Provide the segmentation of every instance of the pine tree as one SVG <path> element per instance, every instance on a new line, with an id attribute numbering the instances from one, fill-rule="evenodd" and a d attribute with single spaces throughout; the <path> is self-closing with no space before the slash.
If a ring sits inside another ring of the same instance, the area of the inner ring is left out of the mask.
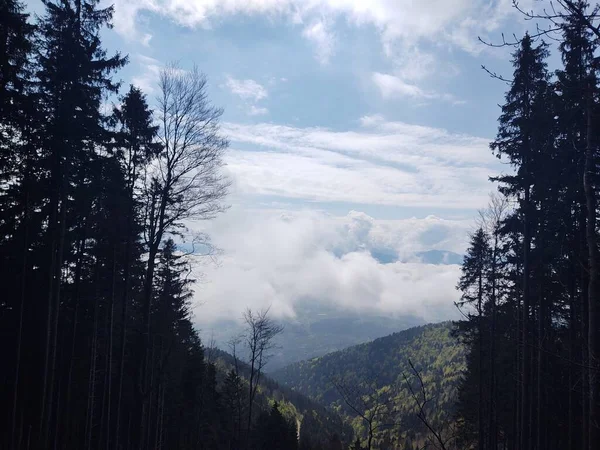
<path id="1" fill-rule="evenodd" d="M 3 298 L 0 302 L 0 337 L 6 350 L 0 351 L 0 357 L 9 369 L 1 379 L 0 402 L 7 406 L 0 415 L 0 421 L 3 425 L 0 433 L 4 438 L 0 440 L 0 445 L 7 448 L 15 448 L 22 433 L 19 404 L 23 391 L 22 377 L 24 340 L 27 300 L 27 288 L 31 262 L 29 255 L 31 236 L 33 174 L 35 159 L 35 130 L 37 126 L 37 117 L 31 83 L 33 39 L 35 27 L 29 23 L 22 4 L 13 0 L 1 0 L 0 5 L 0 101 L 0 272 L 0 280 L 4 288 Z M 3 278 L 10 274 L 10 279 Z"/>
<path id="2" fill-rule="evenodd" d="M 101 46 L 99 35 L 100 29 L 109 23 L 113 8 L 99 9 L 95 1 L 64 1 L 57 4 L 49 1 L 45 2 L 46 13 L 39 23 L 40 33 L 37 78 L 38 107 L 45 117 L 39 129 L 42 160 L 41 165 L 48 171 L 37 175 L 48 182 L 49 201 L 43 206 L 48 222 L 43 243 L 47 257 L 40 270 L 47 281 L 41 291 L 46 293 L 47 303 L 45 308 L 40 308 L 44 333 L 40 340 L 44 343 L 41 371 L 41 392 L 37 426 L 29 424 L 39 431 L 37 445 L 48 446 L 58 438 L 57 430 L 61 412 L 57 396 L 62 394 L 58 373 L 61 369 L 59 325 L 68 315 L 63 309 L 63 294 L 62 273 L 74 250 L 76 214 L 74 208 L 84 197 L 88 203 L 95 195 L 88 189 L 94 177 L 102 174 L 99 148 L 105 142 L 106 128 L 100 112 L 100 104 L 105 93 L 116 91 L 117 85 L 111 81 L 110 74 L 122 66 L 126 61 L 119 55 L 108 58 Z"/>
<path id="3" fill-rule="evenodd" d="M 152 160 L 160 150 L 160 145 L 155 141 L 158 128 L 153 122 L 153 116 L 142 91 L 131 85 L 129 90 L 121 99 L 119 106 L 115 107 L 111 118 L 114 134 L 110 148 L 119 163 L 125 179 L 125 192 L 120 201 L 121 216 L 125 221 L 123 253 L 123 282 L 120 310 L 120 348 L 117 403 L 116 410 L 116 448 L 121 438 L 122 418 L 124 377 L 127 361 L 128 310 L 133 292 L 141 286 L 134 282 L 135 269 L 140 267 L 139 261 L 142 253 L 141 243 L 139 237 L 143 230 L 141 212 L 141 183 L 143 175 Z"/>
<path id="4" fill-rule="evenodd" d="M 233 368 L 228 373 L 223 385 L 222 392 L 223 403 L 225 412 L 225 417 L 228 418 L 227 422 L 227 427 L 229 438 L 229 448 L 234 449 L 241 448 L 242 442 L 242 427 L 244 415 L 244 406 L 247 403 L 245 397 L 246 390 L 241 379 Z"/>
<path id="5" fill-rule="evenodd" d="M 471 238 L 471 242 L 462 266 L 462 275 L 459 282 L 458 287 L 462 292 L 461 301 L 461 306 L 468 304 L 475 308 L 476 313 L 468 324 L 475 328 L 476 332 L 475 342 L 478 349 L 477 366 L 476 370 L 479 375 L 478 384 L 479 389 L 478 396 L 478 412 L 477 416 L 479 449 L 483 449 L 488 430 L 484 428 L 484 371 L 483 367 L 484 361 L 484 330 L 487 324 L 484 323 L 484 304 L 489 300 L 489 289 L 488 274 L 490 267 L 490 261 L 491 251 L 489 241 L 489 237 L 482 228 L 478 228 Z"/>
<path id="6" fill-rule="evenodd" d="M 540 178 L 538 172 L 543 166 L 544 153 L 552 143 L 552 111 L 548 109 L 549 89 L 548 76 L 545 60 L 548 55 L 547 46 L 543 43 L 534 48 L 530 35 L 526 34 L 512 59 L 515 69 L 511 86 L 506 95 L 506 102 L 502 108 L 497 139 L 490 146 L 499 157 L 505 156 L 516 169 L 516 175 L 507 175 L 496 178 L 501 184 L 500 190 L 503 194 L 517 197 L 519 201 L 519 219 L 522 225 L 523 257 L 521 293 L 522 297 L 521 342 L 522 357 L 520 411 L 520 432 L 521 449 L 530 448 L 532 441 L 533 420 L 532 415 L 533 390 L 532 381 L 533 368 L 532 335 L 532 271 L 531 267 L 532 239 L 536 232 L 535 217 L 537 213 L 532 197 L 532 187 Z"/>
<path id="7" fill-rule="evenodd" d="M 286 420 L 279 410 L 279 406 L 276 401 L 269 412 L 262 412 L 259 416 L 253 430 L 252 450 L 294 450 L 298 447 L 295 424 L 290 421 Z"/>

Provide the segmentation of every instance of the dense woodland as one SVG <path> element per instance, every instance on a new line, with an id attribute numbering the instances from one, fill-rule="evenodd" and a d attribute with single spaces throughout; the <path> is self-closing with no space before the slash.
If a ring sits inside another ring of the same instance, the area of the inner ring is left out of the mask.
<path id="1" fill-rule="evenodd" d="M 456 433 L 454 405 L 465 367 L 465 351 L 452 336 L 453 323 L 444 323 L 413 328 L 320 357 L 294 364 L 273 372 L 272 376 L 283 384 L 336 410 L 351 423 L 361 447 L 384 450 L 389 449 L 419 449 L 428 443 L 430 432 L 417 416 L 418 409 L 411 389 L 418 390 L 418 378 L 408 362 L 414 362 L 414 367 L 423 381 L 429 401 L 426 410 L 428 422 L 440 432 L 444 441 L 448 440 Z M 369 448 L 369 434 L 373 434 Z"/>
<path id="2" fill-rule="evenodd" d="M 489 45 L 514 46 L 511 77 L 489 73 L 508 87 L 491 152 L 512 166 L 491 179 L 499 187 L 471 239 L 458 285 L 462 295 L 458 306 L 465 318 L 455 325 L 443 324 L 415 329 L 277 371 L 276 378 L 338 410 L 333 412 L 273 383 L 262 374 L 281 328 L 262 311 L 244 313 L 246 331 L 232 357 L 205 349 L 192 323 L 191 301 L 193 278 L 190 260 L 177 243 L 211 252 L 210 241 L 185 228 L 192 220 L 210 220 L 224 210 L 228 184 L 221 170 L 228 142 L 218 126 L 223 111 L 209 102 L 204 73 L 169 65 L 161 71 L 156 100 L 149 100 L 139 88 L 121 85 L 118 74 L 128 57 L 105 52 L 99 35 L 110 25 L 113 10 L 96 0 L 45 0 L 41 17 L 29 17 L 19 0 L 0 0 L 0 362 L 0 448 L 15 449 L 345 449 L 411 449 L 418 448 L 499 450 L 600 449 L 600 260 L 597 225 L 600 145 L 599 11 L 580 1 L 541 2 L 539 11 L 520 11 L 538 27 L 524 37 Z M 547 62 L 551 51 L 559 53 L 562 67 L 551 71 Z"/>
<path id="3" fill-rule="evenodd" d="M 482 212 L 480 227 L 472 236 L 459 284 L 465 318 L 458 326 L 457 334 L 468 347 L 468 369 L 457 407 L 464 420 L 457 448 L 541 450 L 600 448 L 599 355 L 599 287 L 598 218 L 600 98 L 598 46 L 600 31 L 595 25 L 598 11 L 585 3 L 562 0 L 550 5 L 548 1 L 537 5 L 538 11 L 521 11 L 525 16 L 538 24 L 538 30 L 514 42 L 499 42 L 500 46 L 514 45 L 513 60 L 514 72 L 511 77 L 495 76 L 508 84 L 496 138 L 491 144 L 492 152 L 515 169 L 493 177 L 499 189 L 488 210 Z M 550 48 L 549 43 L 561 56 L 562 66 L 552 72 L 548 67 Z"/>
<path id="4" fill-rule="evenodd" d="M 255 403 L 260 411 L 268 411 L 276 401 L 280 413 L 288 420 L 295 424 L 300 424 L 298 436 L 300 450 L 329 450 L 331 441 L 338 440 L 343 443 L 352 442 L 353 432 L 351 425 L 343 420 L 342 416 L 331 409 L 301 393 L 297 390 L 277 383 L 270 374 L 262 377 L 261 384 Z M 215 365 L 217 369 L 217 381 L 225 386 L 233 386 L 232 380 L 238 377 L 242 380 L 248 380 L 251 372 L 251 367 L 230 354 L 215 348 L 207 349 L 208 357 Z"/>

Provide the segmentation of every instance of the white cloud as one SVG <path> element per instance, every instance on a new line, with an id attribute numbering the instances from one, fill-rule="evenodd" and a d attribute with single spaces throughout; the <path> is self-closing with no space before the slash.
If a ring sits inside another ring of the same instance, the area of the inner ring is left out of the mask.
<path id="1" fill-rule="evenodd" d="M 316 211 L 277 211 L 233 209 L 207 227 L 214 242 L 225 251 L 220 265 L 203 267 L 208 282 L 197 287 L 195 298 L 202 305 L 195 315 L 202 326 L 220 319 L 238 319 L 245 307 L 259 308 L 272 304 L 272 313 L 279 317 L 294 317 L 296 307 L 306 300 L 317 300 L 323 304 L 360 311 L 366 314 L 412 314 L 427 320 L 447 319 L 455 314 L 453 303 L 458 297 L 455 287 L 459 272 L 459 266 L 395 262 L 384 265 L 371 256 L 371 252 L 387 250 L 403 256 L 431 248 L 463 252 L 470 222 L 446 220 L 431 216 L 422 219 L 390 220 L 376 220 L 363 213 L 355 212 L 339 217 Z"/>
<path id="2" fill-rule="evenodd" d="M 267 108 L 265 107 L 258 107 L 254 105 L 251 105 L 250 109 L 248 110 L 248 114 L 252 116 L 265 115 L 269 112 Z"/>
<path id="3" fill-rule="evenodd" d="M 366 127 L 373 127 L 381 124 L 386 121 L 385 120 L 384 116 L 380 114 L 376 114 L 372 115 L 366 115 L 360 118 L 360 122 L 361 126 Z"/>
<path id="4" fill-rule="evenodd" d="M 335 38 L 332 32 L 328 30 L 324 22 L 322 20 L 315 22 L 308 26 L 303 31 L 303 36 L 313 43 L 316 47 L 317 51 L 317 58 L 321 64 L 327 64 L 334 50 Z"/>
<path id="5" fill-rule="evenodd" d="M 239 96 L 241 99 L 248 100 L 258 101 L 267 97 L 268 95 L 266 88 L 254 80 L 251 79 L 239 80 L 227 75 L 226 86 L 232 94 Z"/>
<path id="6" fill-rule="evenodd" d="M 396 76 L 377 72 L 372 73 L 372 79 L 375 84 L 384 98 L 406 97 L 419 100 L 433 100 L 437 99 L 451 102 L 454 104 L 461 104 L 464 103 L 453 96 L 449 94 L 442 94 L 432 91 L 424 90 L 417 85 L 408 83 Z"/>
<path id="7" fill-rule="evenodd" d="M 223 123 L 223 130 L 233 144 L 227 155 L 227 168 L 236 182 L 240 193 L 248 195 L 266 195 L 308 201 L 400 206 L 417 208 L 454 209 L 469 209 L 473 211 L 486 205 L 491 187 L 487 177 L 508 170 L 489 151 L 487 139 L 464 135 L 453 134 L 441 129 L 387 121 L 381 116 L 366 116 L 361 119 L 363 127 L 357 131 L 335 131 L 324 128 L 302 128 L 264 123 L 250 125 L 244 124 Z M 246 148 L 251 147 L 252 151 L 241 150 L 239 144 Z"/>
<path id="8" fill-rule="evenodd" d="M 240 15 L 262 15 L 284 18 L 292 24 L 304 24 L 304 28 L 309 30 L 317 24 L 314 33 L 308 33 L 308 38 L 320 33 L 318 22 L 324 18 L 344 18 L 349 23 L 358 26 L 367 25 L 374 26 L 380 33 L 383 45 L 398 40 L 410 45 L 422 40 L 437 43 L 451 44 L 470 52 L 481 51 L 476 42 L 476 36 L 496 30 L 512 13 L 511 0 L 431 0 L 425 1 L 401 0 L 272 0 L 115 0 L 115 28 L 122 34 L 133 38 L 138 35 L 135 22 L 139 12 L 146 10 L 165 16 L 184 26 L 203 26 L 220 17 Z"/>
<path id="9" fill-rule="evenodd" d="M 131 81 L 133 85 L 140 88 L 144 92 L 148 94 L 152 94 L 156 92 L 157 86 L 162 65 L 158 60 L 141 54 L 136 54 L 133 59 L 138 65 L 141 70 L 141 72 L 132 77 Z"/>
<path id="10" fill-rule="evenodd" d="M 153 36 L 153 35 L 149 33 L 146 33 L 141 36 L 141 42 L 143 46 L 149 47 L 150 42 Z"/>
<path id="11" fill-rule="evenodd" d="M 437 61 L 433 54 L 420 51 L 418 48 L 414 47 L 402 53 L 395 60 L 398 67 L 396 71 L 400 78 L 410 81 L 418 81 L 436 74 Z"/>
<path id="12" fill-rule="evenodd" d="M 225 86 L 230 92 L 245 101 L 245 106 L 247 109 L 247 115 L 254 116 L 264 115 L 268 113 L 268 109 L 257 105 L 257 102 L 268 97 L 268 90 L 262 85 L 255 80 L 249 79 L 239 80 L 227 75 Z M 269 83 L 274 85 L 274 82 Z"/>

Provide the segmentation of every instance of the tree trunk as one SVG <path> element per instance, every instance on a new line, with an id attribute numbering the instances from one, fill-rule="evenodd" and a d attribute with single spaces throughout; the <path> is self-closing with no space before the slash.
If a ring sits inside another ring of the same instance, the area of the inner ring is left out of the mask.
<path id="1" fill-rule="evenodd" d="M 109 325 L 108 329 L 109 333 L 107 359 L 108 357 L 107 374 L 107 390 L 106 435 L 106 450 L 110 449 L 111 426 L 112 386 L 112 361 L 113 335 L 114 313 L 114 307 L 116 292 L 117 269 L 116 264 L 116 244 L 113 248 L 113 256 L 112 279 L 111 293 L 109 305 Z"/>
<path id="2" fill-rule="evenodd" d="M 485 444 L 484 413 L 484 404 L 483 393 L 484 389 L 483 364 L 484 355 L 483 350 L 483 313 L 482 309 L 483 297 L 483 267 L 480 267 L 478 277 L 478 297 L 477 301 L 478 321 L 478 338 L 479 346 L 478 369 L 479 372 L 478 377 L 478 450 L 484 450 Z"/>
<path id="3" fill-rule="evenodd" d="M 27 168 L 23 183 L 24 197 L 24 212 L 23 235 L 22 260 L 21 269 L 21 281 L 19 315 L 19 319 L 16 352 L 15 379 L 13 389 L 13 397 L 11 429 L 11 449 L 16 450 L 17 446 L 16 438 L 17 432 L 17 423 L 20 374 L 21 355 L 24 317 L 27 283 L 29 236 L 29 189 L 28 185 L 29 175 L 29 171 Z"/>
<path id="4" fill-rule="evenodd" d="M 529 282 L 530 266 L 529 261 L 531 242 L 529 220 L 530 222 L 530 188 L 528 184 L 526 185 L 524 199 L 523 236 L 523 277 L 522 294 L 523 298 L 522 321 L 522 356 L 521 397 L 521 416 L 520 433 L 521 441 L 520 450 L 530 450 L 531 415 L 530 378 L 531 357 L 530 342 L 529 336 L 530 330 L 529 322 L 530 308 Z"/>
<path id="5" fill-rule="evenodd" d="M 142 442 L 146 433 L 145 426 L 144 411 L 147 411 L 147 405 L 149 392 L 149 388 L 146 384 L 148 379 L 148 369 L 150 346 L 150 318 L 153 290 L 153 282 L 157 256 L 162 238 L 165 232 L 165 217 L 170 185 L 170 174 L 167 174 L 167 180 L 159 193 L 160 204 L 158 214 L 156 221 L 156 225 L 150 234 L 150 244 L 148 261 L 144 285 L 144 314 L 143 327 L 144 331 L 143 348 L 139 355 L 143 357 L 141 376 L 141 397 L 142 414 L 140 442 Z M 153 200 L 152 209 L 154 209 L 154 193 Z"/>
<path id="6" fill-rule="evenodd" d="M 580 432 L 581 438 L 581 449 L 588 449 L 589 410 L 588 395 L 588 351 L 587 347 L 588 331 L 588 307 L 589 271 L 585 266 L 580 272 L 580 280 L 581 290 L 579 302 L 580 308 L 580 321 L 581 327 L 579 340 L 581 363 L 580 367 L 581 373 L 581 397 L 580 401 L 581 407 L 581 428 Z M 579 231 L 580 241 L 580 256 L 582 263 L 587 260 L 586 255 L 588 254 L 586 237 L 587 217 L 584 192 L 582 194 L 583 198 L 581 199 Z"/>
<path id="7" fill-rule="evenodd" d="M 48 384 L 48 390 L 45 426 L 43 437 L 47 449 L 50 445 L 50 433 L 53 416 L 55 382 L 56 376 L 57 343 L 58 339 L 58 327 L 60 312 L 60 304 L 62 277 L 62 271 L 64 248 L 66 233 L 67 198 L 66 186 L 63 186 L 63 192 L 60 209 L 60 231 L 54 277 L 54 296 L 53 315 L 51 329 L 52 342 L 50 346 L 50 372 Z"/>
<path id="8" fill-rule="evenodd" d="M 58 224 L 59 212 L 60 187 L 62 183 L 60 180 L 61 158 L 59 153 L 55 150 L 52 180 L 53 185 L 50 203 L 50 214 L 48 228 L 50 232 L 49 253 L 48 280 L 46 321 L 45 344 L 41 402 L 40 408 L 39 437 L 38 445 L 42 447 L 47 447 L 47 443 L 44 438 L 44 431 L 46 426 L 47 402 L 50 371 L 53 314 L 54 314 L 53 304 L 54 284 L 58 282 L 55 278 L 55 266 L 58 264 L 57 259 L 57 249 L 59 238 L 59 228 Z"/>
<path id="9" fill-rule="evenodd" d="M 592 92 L 592 83 L 590 82 L 587 95 L 587 123 L 585 165 L 583 181 L 587 213 L 586 239 L 588 250 L 589 269 L 588 290 L 588 353 L 589 375 L 588 379 L 589 385 L 589 411 L 588 446 L 590 450 L 598 448 L 598 434 L 597 387 L 598 383 L 596 367 L 598 363 L 597 350 L 597 299 L 599 278 L 598 267 L 599 263 L 596 232 L 596 202 L 594 188 L 591 178 L 595 172 L 594 149 L 592 138 L 593 129 Z"/>
<path id="10" fill-rule="evenodd" d="M 575 405 L 574 386 L 575 380 L 574 365 L 577 358 L 577 348 L 576 344 L 577 326 L 575 308 L 575 295 L 576 290 L 575 281 L 575 268 L 572 262 L 571 266 L 572 276 L 569 299 L 569 362 L 568 387 L 568 403 L 569 407 L 568 420 L 568 450 L 575 450 L 575 441 L 574 441 L 576 432 L 575 427 Z"/>
<path id="11" fill-rule="evenodd" d="M 253 350 L 251 356 L 251 365 L 249 385 L 248 411 L 248 421 L 246 431 L 246 448 L 248 449 L 250 445 L 250 436 L 252 415 L 253 399 L 253 387 L 255 372 L 255 350 Z"/>
<path id="12" fill-rule="evenodd" d="M 515 358 L 514 365 L 516 369 L 514 375 L 514 409 L 515 413 L 513 416 L 513 448 L 520 450 L 521 448 L 521 423 L 522 401 L 521 396 L 522 392 L 520 383 L 522 374 L 522 352 L 523 346 L 522 345 L 515 345 Z M 516 301 L 515 316 L 516 327 L 514 335 L 514 341 L 518 344 L 522 337 L 522 310 L 521 299 L 517 296 Z M 516 271 L 518 272 L 519 268 L 517 263 Z"/>
<path id="13" fill-rule="evenodd" d="M 496 231 L 494 231 L 494 243 L 492 256 L 491 279 L 492 277 L 491 296 L 491 316 L 489 369 L 490 373 L 489 392 L 488 430 L 488 450 L 497 449 L 497 435 L 495 427 L 495 361 L 496 317 L 496 283 L 498 240 L 498 236 Z"/>
<path id="14" fill-rule="evenodd" d="M 86 228 L 86 220 L 84 220 L 83 230 L 82 235 L 79 241 L 76 261 L 74 287 L 74 292 L 73 296 L 75 305 L 73 316 L 73 323 L 71 335 L 71 351 L 70 355 L 67 382 L 66 412 L 65 416 L 67 432 L 67 436 L 64 442 L 64 446 L 65 450 L 72 448 L 71 437 L 71 425 L 72 420 L 71 407 L 72 391 L 73 369 L 75 356 L 77 335 L 78 313 L 79 313 L 81 274 L 83 262 L 83 254 L 85 250 Z"/>
<path id="15" fill-rule="evenodd" d="M 99 309 L 99 296 L 97 291 L 95 296 L 94 319 L 94 330 L 92 340 L 89 375 L 88 388 L 88 402 L 86 420 L 86 428 L 85 432 L 86 446 L 87 450 L 91 449 L 92 438 L 94 421 L 95 407 L 96 379 L 97 347 L 98 335 Z M 95 273 L 95 284 L 97 290 L 99 287 L 99 273 L 98 263 L 96 263 Z"/>
<path id="16" fill-rule="evenodd" d="M 545 306 L 541 288 L 543 281 L 540 281 L 539 307 L 538 320 L 538 346 L 537 377 L 537 403 L 536 438 L 536 448 L 539 450 L 545 449 L 544 442 L 546 431 L 544 427 L 544 417 L 545 408 L 544 401 L 546 397 L 543 392 L 544 378 L 544 360 L 545 356 L 544 352 L 545 312 Z"/>
<path id="17" fill-rule="evenodd" d="M 120 363 L 119 368 L 118 391 L 116 418 L 115 444 L 115 448 L 119 450 L 121 427 L 121 422 L 123 387 L 125 365 L 126 349 L 127 319 L 127 309 L 129 297 L 131 279 L 130 272 L 132 247 L 134 214 L 134 207 L 133 188 L 134 180 L 129 179 L 127 222 L 125 250 L 123 274 L 123 292 L 121 302 L 121 324 L 120 347 Z M 135 173 L 130 177 L 135 179 Z"/>

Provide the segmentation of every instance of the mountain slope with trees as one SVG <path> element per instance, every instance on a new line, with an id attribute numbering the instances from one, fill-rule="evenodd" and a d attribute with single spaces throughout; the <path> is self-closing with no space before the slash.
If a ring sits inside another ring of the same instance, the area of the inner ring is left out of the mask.
<path id="1" fill-rule="evenodd" d="M 354 435 L 351 427 L 343 421 L 341 416 L 336 412 L 283 385 L 281 385 L 268 376 L 262 376 L 255 403 L 260 411 L 267 411 L 277 402 L 278 409 L 286 419 L 298 425 L 299 431 L 299 442 L 302 449 L 326 449 L 330 440 L 337 435 L 341 442 L 349 443 Z M 243 362 L 226 352 L 215 348 L 207 349 L 207 358 L 214 363 L 217 369 L 217 381 L 225 386 L 231 386 L 236 378 L 240 381 L 240 386 L 246 386 L 250 377 L 251 368 L 247 363 Z"/>
<path id="2" fill-rule="evenodd" d="M 401 445 L 405 448 L 413 448 L 423 443 L 429 433 L 417 416 L 418 408 L 410 389 L 419 390 L 418 375 L 422 378 L 429 399 L 428 420 L 437 428 L 448 428 L 444 433 L 451 433 L 448 425 L 453 424 L 454 403 L 456 399 L 458 387 L 463 375 L 465 360 L 465 350 L 452 335 L 453 323 L 445 323 L 416 327 L 321 357 L 291 365 L 270 374 L 279 382 L 326 405 L 330 405 L 350 420 L 363 444 L 367 445 L 371 433 L 372 448 L 394 448 Z"/>

